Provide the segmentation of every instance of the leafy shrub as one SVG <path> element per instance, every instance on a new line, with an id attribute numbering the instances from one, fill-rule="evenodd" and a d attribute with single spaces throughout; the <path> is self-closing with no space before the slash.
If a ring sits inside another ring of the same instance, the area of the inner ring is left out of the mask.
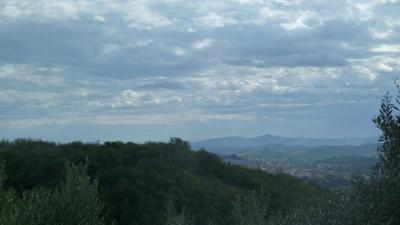
<path id="1" fill-rule="evenodd" d="M 22 195 L 22 197 L 18 197 L 15 191 L 11 188 L 4 188 L 4 184 L 6 177 L 3 162 L 0 166 L 0 224 L 9 225 L 100 225 L 104 224 L 102 216 L 103 212 L 103 206 L 100 202 L 97 195 L 97 182 L 91 182 L 90 178 L 86 175 L 87 166 L 79 166 L 69 163 L 65 164 L 65 172 L 63 180 L 57 188 L 36 187 L 30 191 L 25 191 Z"/>

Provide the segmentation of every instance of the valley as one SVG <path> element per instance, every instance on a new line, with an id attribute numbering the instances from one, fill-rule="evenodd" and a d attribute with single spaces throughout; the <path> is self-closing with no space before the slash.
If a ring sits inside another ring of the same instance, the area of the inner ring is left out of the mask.
<path id="1" fill-rule="evenodd" d="M 346 187 L 351 185 L 351 180 L 356 176 L 368 176 L 371 172 L 373 167 L 377 161 L 377 154 L 378 138 L 338 139 L 320 139 L 292 138 L 267 135 L 259 137 L 249 138 L 232 137 L 207 140 L 191 144 L 196 148 L 205 148 L 210 151 L 219 154 L 222 159 L 226 162 L 232 164 L 260 170 L 275 174 L 288 174 L 304 180 L 313 182 L 323 187 L 329 188 Z"/>

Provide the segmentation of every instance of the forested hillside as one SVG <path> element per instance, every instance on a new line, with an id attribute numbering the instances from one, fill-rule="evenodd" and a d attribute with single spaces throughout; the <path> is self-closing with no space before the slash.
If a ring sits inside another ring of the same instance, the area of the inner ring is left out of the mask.
<path id="1" fill-rule="evenodd" d="M 97 179 L 100 199 L 105 205 L 106 223 L 115 222 L 122 225 L 158 225 L 165 224 L 171 210 L 168 206 L 174 205 L 174 213 L 183 214 L 198 224 L 208 224 L 212 221 L 217 224 L 232 224 L 234 204 L 249 193 L 254 193 L 265 200 L 264 203 L 270 212 L 284 211 L 288 212 L 296 206 L 300 206 L 312 196 L 320 192 L 315 186 L 286 175 L 271 175 L 261 171 L 248 169 L 224 163 L 219 157 L 204 150 L 195 152 L 191 150 L 188 143 L 178 138 L 172 138 L 169 143 L 150 142 L 142 144 L 115 142 L 107 142 L 103 144 L 91 144 L 76 142 L 65 144 L 60 144 L 36 140 L 19 139 L 14 141 L 4 140 L 0 142 L 0 159 L 4 161 L 5 171 L 8 176 L 5 182 L 5 187 L 13 187 L 20 194 L 25 191 L 40 186 L 53 186 L 59 183 L 65 163 L 69 162 L 83 164 L 88 160 L 88 173 L 91 178 Z"/>

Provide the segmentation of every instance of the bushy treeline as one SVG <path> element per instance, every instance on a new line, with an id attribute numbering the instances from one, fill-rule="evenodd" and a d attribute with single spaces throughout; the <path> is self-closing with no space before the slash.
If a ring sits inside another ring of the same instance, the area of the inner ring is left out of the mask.
<path id="1" fill-rule="evenodd" d="M 68 163 L 65 166 L 65 173 L 59 185 L 51 188 L 38 186 L 30 190 L 26 190 L 18 196 L 16 191 L 12 188 L 7 188 L 3 185 L 7 178 L 4 169 L 4 164 L 0 162 L 0 224 L 3 225 L 93 225 L 103 225 L 103 206 L 98 198 L 97 191 L 97 182 L 92 182 L 86 174 L 86 166 L 78 166 Z"/>
<path id="2" fill-rule="evenodd" d="M 271 175 L 264 172 L 226 164 L 218 156 L 203 150 L 195 152 L 190 150 L 188 142 L 173 137 L 169 143 L 150 142 L 142 144 L 115 142 L 107 142 L 103 144 L 91 144 L 76 142 L 65 144 L 60 144 L 34 140 L 21 139 L 13 141 L 0 141 L 0 159 L 4 160 L 6 173 L 8 177 L 4 183 L 4 187 L 13 189 L 13 195 L 19 206 L 31 204 L 29 199 L 36 198 L 45 198 L 45 201 L 36 201 L 57 211 L 59 206 L 54 208 L 50 205 L 58 205 L 72 211 L 65 214 L 50 214 L 46 218 L 64 218 L 67 222 L 72 214 L 80 215 L 77 211 L 87 203 L 83 194 L 92 191 L 88 198 L 93 200 L 94 186 L 90 186 L 81 192 L 75 189 L 70 190 L 67 181 L 63 182 L 59 188 L 54 189 L 63 175 L 63 169 L 66 162 L 71 162 L 75 164 L 84 164 L 88 158 L 87 174 L 98 183 L 98 195 L 104 205 L 105 222 L 109 224 L 115 221 L 116 224 L 125 225 L 198 224 L 204 225 L 213 223 L 221 225 L 234 223 L 236 215 L 231 212 L 237 209 L 236 203 L 247 191 L 254 191 L 268 203 L 268 209 L 272 212 L 287 211 L 305 203 L 307 199 L 321 192 L 317 187 L 286 175 Z M 61 196 L 61 203 L 55 203 L 58 197 L 45 197 L 48 196 Z M 39 192 L 46 196 L 37 196 L 38 190 L 52 190 Z M 39 214 L 27 211 L 26 215 Z M 31 208 L 37 210 L 41 210 L 40 206 Z M 59 222 L 54 224 L 74 224 L 66 223 Z M 173 201 L 173 210 L 169 207 Z M 50 213 L 54 211 L 43 210 Z"/>

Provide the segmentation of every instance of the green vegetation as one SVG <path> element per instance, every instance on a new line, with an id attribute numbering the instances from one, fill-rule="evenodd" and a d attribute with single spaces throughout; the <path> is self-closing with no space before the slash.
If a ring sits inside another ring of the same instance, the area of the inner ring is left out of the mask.
<path id="1" fill-rule="evenodd" d="M 124 225 L 193 224 L 208 224 L 212 221 L 216 224 L 233 224 L 235 217 L 232 213 L 236 208 L 235 202 L 250 191 L 254 191 L 265 200 L 270 212 L 289 211 L 296 206 L 301 206 L 312 196 L 320 192 L 319 188 L 286 175 L 271 175 L 258 170 L 253 170 L 226 164 L 218 156 L 203 150 L 195 152 L 190 150 L 188 142 L 173 137 L 169 143 L 161 143 L 151 142 L 142 144 L 115 142 L 107 142 L 103 144 L 88 144 L 77 142 L 66 144 L 58 144 L 41 141 L 21 139 L 10 142 L 5 140 L 0 142 L 0 159 L 4 160 L 6 173 L 8 177 L 3 185 L 8 188 L 12 188 L 19 197 L 13 197 L 24 204 L 28 204 L 24 193 L 29 193 L 38 198 L 45 198 L 34 193 L 48 193 L 47 189 L 52 190 L 59 182 L 65 163 L 85 164 L 88 158 L 87 172 L 90 177 L 97 180 L 98 184 L 99 197 L 105 205 L 105 220 L 108 225 L 114 221 L 118 224 Z M 52 205 L 59 205 L 73 211 L 60 215 L 67 221 L 73 215 L 80 215 L 73 210 L 79 210 L 79 204 L 86 204 L 83 193 L 75 189 L 71 191 L 64 191 L 64 186 L 69 184 L 67 179 L 54 194 L 70 201 L 68 207 L 63 203 L 43 202 L 48 207 L 58 209 Z M 91 193 L 88 198 L 94 201 L 94 185 L 84 190 Z M 70 223 L 51 223 L 55 224 L 72 224 Z M 172 210 L 169 202 L 173 201 Z"/>
<path id="2" fill-rule="evenodd" d="M 399 93 L 395 99 L 396 104 L 392 104 L 392 98 L 388 94 L 383 98 L 379 115 L 373 121 L 382 132 L 381 139 L 381 144 L 378 149 L 379 156 L 379 160 L 377 164 L 373 169 L 374 173 L 370 176 L 360 176 L 353 179 L 353 186 L 349 189 L 336 189 L 317 196 L 310 199 L 305 207 L 298 207 L 296 210 L 279 212 L 273 211 L 271 213 L 268 201 L 252 193 L 243 196 L 235 202 L 233 213 L 233 224 L 238 225 L 396 225 L 400 224 L 400 86 Z"/>
<path id="3" fill-rule="evenodd" d="M 284 215 L 277 215 L 259 224 L 282 225 L 360 225 L 396 225 L 400 224 L 400 112 L 399 108 L 400 100 L 400 88 L 399 93 L 395 99 L 396 105 L 392 103 L 392 98 L 388 94 L 383 98 L 379 115 L 373 121 L 382 132 L 381 139 L 381 144 L 378 149 L 379 157 L 379 161 L 374 170 L 373 175 L 366 177 L 362 176 L 355 178 L 351 189 L 334 191 L 318 197 L 309 202 L 309 206 L 304 208 L 300 208 L 291 213 Z"/>
<path id="4" fill-rule="evenodd" d="M 4 188 L 4 182 L 7 178 L 4 169 L 4 164 L 0 163 L 0 224 L 5 225 L 64 225 L 104 225 L 102 216 L 103 210 L 103 206 L 100 202 L 97 195 L 97 182 L 91 182 L 90 178 L 86 175 L 86 167 L 82 166 L 77 166 L 67 163 L 65 166 L 65 174 L 59 186 L 52 188 L 47 188 L 38 186 L 28 191 L 24 191 L 19 197 L 14 189 L 10 188 Z"/>
<path id="5" fill-rule="evenodd" d="M 35 140 L 19 139 L 11 142 L 4 140 L 0 143 L 0 225 L 98 225 L 114 223 L 124 225 L 202 225 L 206 224 L 265 225 L 400 225 L 400 86 L 399 94 L 395 99 L 396 104 L 392 103 L 392 98 L 388 94 L 383 98 L 379 115 L 373 121 L 382 132 L 381 143 L 378 149 L 379 161 L 373 169 L 374 173 L 370 177 L 361 176 L 354 178 L 352 188 L 327 191 L 321 190 L 315 186 L 286 175 L 272 175 L 259 170 L 248 169 L 223 162 L 218 156 L 204 150 L 192 151 L 188 143 L 178 138 L 171 138 L 169 143 L 150 142 L 142 144 L 115 142 L 107 142 L 103 144 L 86 144 L 79 142 L 59 144 Z"/>

